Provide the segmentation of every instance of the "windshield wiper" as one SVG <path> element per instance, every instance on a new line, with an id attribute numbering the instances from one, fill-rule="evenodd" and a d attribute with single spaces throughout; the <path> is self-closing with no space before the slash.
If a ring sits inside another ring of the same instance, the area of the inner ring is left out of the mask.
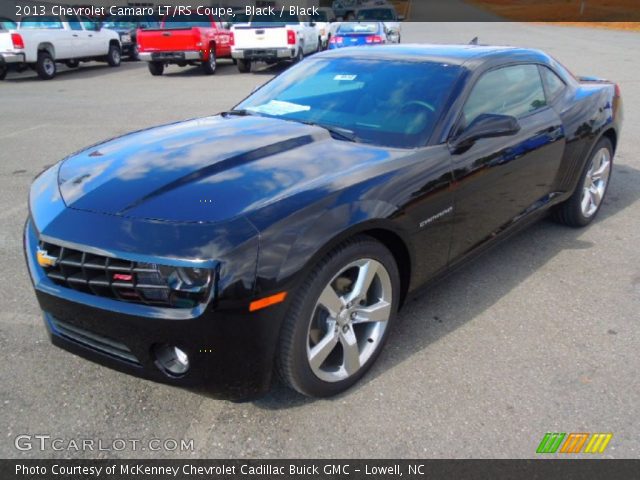
<path id="1" fill-rule="evenodd" d="M 340 127 L 328 125 L 321 124 L 309 121 L 301 121 L 301 123 L 322 128 L 328 131 L 334 138 L 338 138 L 344 140 L 356 143 L 360 142 L 360 140 L 357 136 L 354 131 Z"/>
<path id="2" fill-rule="evenodd" d="M 221 112 L 221 115 L 226 116 L 247 116 L 256 115 L 258 114 L 254 112 L 249 110 L 243 109 L 235 109 L 233 110 L 232 110 Z"/>

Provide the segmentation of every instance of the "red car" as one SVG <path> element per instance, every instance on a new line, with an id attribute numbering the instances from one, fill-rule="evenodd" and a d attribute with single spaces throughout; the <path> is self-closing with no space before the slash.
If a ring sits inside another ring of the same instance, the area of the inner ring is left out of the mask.
<path id="1" fill-rule="evenodd" d="M 224 28 L 220 20 L 210 15 L 193 14 L 171 15 L 164 18 L 160 28 L 139 30 L 137 36 L 139 54 L 140 60 L 147 61 L 150 73 L 155 76 L 163 75 L 165 65 L 176 64 L 182 67 L 189 65 L 201 65 L 205 74 L 211 75 L 216 72 L 217 58 L 231 58 L 231 32 Z"/>

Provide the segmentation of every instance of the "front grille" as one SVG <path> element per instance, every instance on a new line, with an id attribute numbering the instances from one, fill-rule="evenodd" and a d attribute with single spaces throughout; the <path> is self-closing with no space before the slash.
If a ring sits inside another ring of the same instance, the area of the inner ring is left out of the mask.
<path id="1" fill-rule="evenodd" d="M 78 250 L 68 248 L 40 241 L 39 249 L 46 252 L 47 257 L 55 259 L 52 266 L 43 267 L 48 278 L 58 285 L 82 292 L 123 301 L 157 306 L 172 307 L 181 306 L 176 305 L 171 291 L 166 280 L 161 273 L 158 265 L 149 263 L 136 262 L 98 255 Z"/>
<path id="2" fill-rule="evenodd" d="M 48 316 L 54 330 L 60 335 L 83 345 L 134 364 L 140 365 L 139 361 L 125 344 L 70 324 L 62 321 L 52 316 Z"/>

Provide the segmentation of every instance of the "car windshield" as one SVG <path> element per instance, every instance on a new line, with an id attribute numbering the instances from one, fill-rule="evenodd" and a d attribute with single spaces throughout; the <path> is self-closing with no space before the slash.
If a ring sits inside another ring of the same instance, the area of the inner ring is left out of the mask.
<path id="1" fill-rule="evenodd" d="M 281 16 L 280 12 L 277 12 L 273 15 L 254 15 L 250 22 L 252 27 L 275 27 L 301 23 L 297 15 L 291 15 L 285 11 Z"/>
<path id="2" fill-rule="evenodd" d="M 396 16 L 394 10 L 390 8 L 377 8 L 373 9 L 368 9 L 359 11 L 357 15 L 357 20 L 369 20 L 388 21 L 392 21 L 396 20 Z"/>
<path id="3" fill-rule="evenodd" d="M 315 124 L 336 131 L 347 133 L 350 140 L 382 146 L 404 148 L 414 148 L 424 145 L 440 115 L 454 83 L 460 72 L 460 67 L 442 63 L 346 57 L 311 59 L 291 68 L 257 91 L 235 108 L 251 114 Z"/>
<path id="4" fill-rule="evenodd" d="M 377 23 L 342 23 L 336 32 L 339 34 L 369 34 L 378 33 L 379 27 Z"/>
<path id="5" fill-rule="evenodd" d="M 47 16 L 35 16 L 33 17 L 25 17 L 20 24 L 20 29 L 62 29 L 63 27 L 62 23 L 59 17 Z"/>
<path id="6" fill-rule="evenodd" d="M 211 20 L 209 16 L 205 15 L 199 15 L 195 13 L 191 14 L 182 14 L 184 15 L 177 14 L 166 17 L 164 21 L 164 27 L 171 28 L 183 28 L 200 27 L 202 28 L 211 27 Z"/>

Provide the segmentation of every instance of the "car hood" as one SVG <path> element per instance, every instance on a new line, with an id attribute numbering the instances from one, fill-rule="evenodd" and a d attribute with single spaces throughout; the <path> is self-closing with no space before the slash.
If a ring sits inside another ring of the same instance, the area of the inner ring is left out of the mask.
<path id="1" fill-rule="evenodd" d="M 387 149 L 335 140 L 322 128 L 266 117 L 214 116 L 158 127 L 129 134 L 89 148 L 64 160 L 59 169 L 58 182 L 61 195 L 68 208 L 136 218 L 186 222 L 217 222 L 250 212 L 277 201 L 313 189 L 341 188 L 350 170 L 367 168 L 372 164 L 383 162 L 392 155 Z"/>

